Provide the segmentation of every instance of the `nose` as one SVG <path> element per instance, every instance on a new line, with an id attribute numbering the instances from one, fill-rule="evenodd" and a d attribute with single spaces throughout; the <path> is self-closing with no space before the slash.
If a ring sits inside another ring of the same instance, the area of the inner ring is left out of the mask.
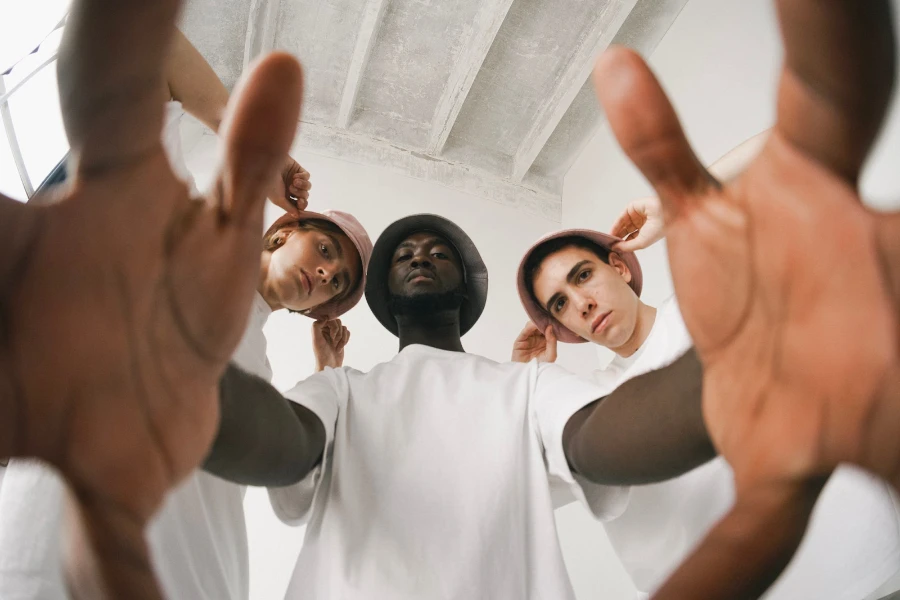
<path id="1" fill-rule="evenodd" d="M 421 254 L 416 254 L 412 259 L 410 263 L 411 269 L 415 269 L 420 267 L 429 268 L 429 270 L 433 266 L 426 253 Z"/>
<path id="2" fill-rule="evenodd" d="M 318 281 L 323 284 L 327 284 L 332 281 L 334 269 L 329 265 L 321 265 L 316 269 L 317 277 Z"/>
<path id="3" fill-rule="evenodd" d="M 572 298 L 572 301 L 583 317 L 585 318 L 589 317 L 596 307 L 596 303 L 590 298 L 578 296 Z"/>

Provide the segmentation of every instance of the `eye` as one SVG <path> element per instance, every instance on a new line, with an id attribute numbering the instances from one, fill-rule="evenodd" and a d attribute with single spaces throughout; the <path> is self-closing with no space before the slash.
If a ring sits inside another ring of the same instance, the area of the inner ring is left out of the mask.
<path id="1" fill-rule="evenodd" d="M 439 259 L 446 260 L 449 258 L 445 253 L 441 252 L 435 252 L 431 255 Z"/>
<path id="2" fill-rule="evenodd" d="M 412 255 L 410 254 L 406 254 L 399 256 L 396 260 L 396 262 L 404 262 L 410 260 Z"/>
<path id="3" fill-rule="evenodd" d="M 341 286 L 341 282 L 339 277 L 335 276 L 332 280 L 332 285 L 336 292 L 337 291 L 339 290 Z"/>
<path id="4" fill-rule="evenodd" d="M 329 251 L 326 245 L 323 243 L 324 244 L 320 244 L 320 251 L 322 252 L 323 256 L 328 257 L 329 255 Z"/>
<path id="5" fill-rule="evenodd" d="M 591 273 L 590 269 L 587 269 L 578 274 L 578 281 L 581 282 L 587 281 L 590 277 Z"/>
<path id="6" fill-rule="evenodd" d="M 553 306 L 553 310 L 558 313 L 559 312 L 564 308 L 566 303 L 566 299 L 564 298 L 561 298 L 557 299 Z"/>

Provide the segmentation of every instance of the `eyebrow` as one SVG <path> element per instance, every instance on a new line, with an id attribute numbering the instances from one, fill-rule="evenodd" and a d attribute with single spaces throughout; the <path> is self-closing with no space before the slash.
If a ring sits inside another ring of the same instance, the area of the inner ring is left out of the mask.
<path id="1" fill-rule="evenodd" d="M 343 258 L 344 254 L 343 248 L 338 239 L 333 235 L 329 233 L 324 234 L 329 238 L 335 248 L 338 258 Z"/>
<path id="2" fill-rule="evenodd" d="M 453 249 L 453 245 L 436 235 L 432 235 L 419 242 L 422 244 L 435 246 L 438 245 L 443 245 Z M 395 253 L 402 249 L 415 248 L 419 244 L 406 240 L 399 244 L 395 249 Z"/>
<path id="3" fill-rule="evenodd" d="M 592 260 L 585 259 L 577 263 L 571 268 L 566 277 L 566 281 L 571 282 L 573 281 L 582 267 L 593 262 Z M 553 294 L 546 304 L 545 307 L 548 313 L 552 313 L 551 307 L 561 294 L 558 292 Z"/>

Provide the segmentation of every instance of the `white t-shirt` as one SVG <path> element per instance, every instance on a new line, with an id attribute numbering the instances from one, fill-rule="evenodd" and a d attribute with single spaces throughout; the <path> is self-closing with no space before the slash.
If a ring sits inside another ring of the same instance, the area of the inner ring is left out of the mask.
<path id="1" fill-rule="evenodd" d="M 247 599 L 249 586 L 247 538 L 242 503 L 245 488 L 199 471 L 171 493 L 147 532 L 151 554 L 166 597 L 175 600 L 242 600 Z M 61 573 L 60 538 L 64 485 L 56 473 L 38 462 L 18 459 L 10 462 L 4 486 L 0 490 L 0 599 L 5 600 L 54 600 L 67 598 Z M 271 310 L 260 295 L 256 293 L 246 331 L 232 359 L 243 369 L 270 381 L 272 373 L 266 355 L 266 341 L 261 330 Z M 177 139 L 177 121 L 182 114 L 179 103 L 169 103 L 163 138 L 175 173 L 187 172 Z"/>
<path id="2" fill-rule="evenodd" d="M 280 519 L 290 524 L 308 523 L 305 541 L 286 598 L 323 599 L 498 600 L 575 599 L 558 543 L 550 490 L 550 480 L 564 482 L 600 518 L 616 517 L 627 498 L 627 490 L 576 482 L 569 470 L 562 444 L 563 429 L 571 414 L 609 392 L 549 364 L 498 363 L 479 356 L 413 344 L 367 374 L 349 368 L 327 369 L 298 384 L 285 396 L 315 412 L 326 426 L 327 442 L 323 464 L 298 485 L 269 491 L 273 506 Z"/>
<path id="3" fill-rule="evenodd" d="M 855 467 L 840 467 L 829 481 L 816 507 L 805 539 L 788 569 L 764 597 L 768 600 L 862 600 L 900 568 L 900 525 L 889 486 Z M 639 592 L 637 598 L 646 598 L 660 586 L 733 503 L 735 493 L 731 469 L 721 457 L 678 478 L 658 484 L 633 487 L 628 506 L 621 516 L 605 524 L 611 543 Z M 603 387 L 615 387 L 633 377 L 669 365 L 693 345 L 673 296 L 659 308 L 651 333 L 638 352 L 628 358 L 615 357 L 607 369 L 596 372 L 595 379 Z"/>

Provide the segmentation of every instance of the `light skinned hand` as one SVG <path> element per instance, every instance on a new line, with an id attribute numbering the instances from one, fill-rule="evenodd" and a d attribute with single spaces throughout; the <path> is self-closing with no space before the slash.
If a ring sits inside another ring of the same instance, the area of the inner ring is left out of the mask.
<path id="1" fill-rule="evenodd" d="M 213 191 L 207 198 L 191 198 L 185 185 L 173 175 L 161 143 L 164 107 L 158 91 L 179 5 L 177 0 L 75 0 L 59 54 L 59 89 L 63 118 L 71 146 L 70 181 L 53 195 L 59 202 L 51 206 L 26 205 L 0 196 L 0 456 L 35 456 L 59 469 L 71 489 L 68 549 L 69 584 L 75 597 L 160 598 L 143 535 L 144 527 L 170 490 L 202 462 L 218 427 L 218 381 L 243 333 L 258 278 L 260 235 L 267 183 L 282 169 L 298 120 L 302 92 L 301 69 L 293 57 L 277 53 L 258 63 L 232 96 L 221 133 L 224 151 Z"/>
<path id="2" fill-rule="evenodd" d="M 557 358 L 557 338 L 552 326 L 548 325 L 545 331 L 541 332 L 533 322 L 529 321 L 520 333 L 514 343 L 511 361 L 526 363 L 536 358 L 541 362 L 554 363 Z"/>
<path id="3" fill-rule="evenodd" d="M 284 161 L 281 171 L 272 179 L 273 183 L 268 187 L 267 196 L 269 200 L 290 214 L 298 216 L 300 212 L 307 209 L 311 187 L 310 173 L 301 166 L 289 155 Z"/>
<path id="4" fill-rule="evenodd" d="M 343 365 L 345 347 L 350 338 L 350 332 L 342 323 L 340 319 L 313 322 L 312 328 L 313 348 L 316 359 L 316 371 L 322 371 L 325 367 L 338 368 Z"/>
<path id="5" fill-rule="evenodd" d="M 778 0 L 786 51 L 779 91 L 777 123 L 762 152 L 743 175 L 723 187 L 707 173 L 688 144 L 671 104 L 641 57 L 619 47 L 601 57 L 594 72 L 597 92 L 619 143 L 655 189 L 663 205 L 668 236 L 669 258 L 680 306 L 704 367 L 703 412 L 712 440 L 734 470 L 737 497 L 734 509 L 716 526 L 692 556 L 657 594 L 658 598 L 757 598 L 784 568 L 799 544 L 811 511 L 825 482 L 840 462 L 856 464 L 900 486 L 900 213 L 879 214 L 861 205 L 858 189 L 859 173 L 884 118 L 893 83 L 895 55 L 888 0 Z"/>
<path id="6" fill-rule="evenodd" d="M 632 252 L 649 247 L 664 237 L 664 221 L 662 207 L 658 198 L 652 196 L 632 201 L 616 221 L 610 231 L 611 235 L 625 239 L 612 247 L 615 252 Z"/>

